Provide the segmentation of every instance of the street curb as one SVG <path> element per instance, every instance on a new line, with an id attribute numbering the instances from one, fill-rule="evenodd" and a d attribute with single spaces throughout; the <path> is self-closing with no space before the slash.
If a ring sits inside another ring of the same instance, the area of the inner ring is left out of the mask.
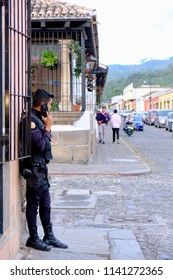
<path id="1" fill-rule="evenodd" d="M 81 171 L 70 172 L 66 171 L 68 172 L 61 171 L 57 172 L 49 172 L 50 177 L 51 176 L 56 175 L 91 175 L 108 176 L 135 176 L 147 174 L 151 173 L 152 172 L 149 168 L 146 170 L 138 170 L 134 171 L 120 172 L 79 172 Z"/>

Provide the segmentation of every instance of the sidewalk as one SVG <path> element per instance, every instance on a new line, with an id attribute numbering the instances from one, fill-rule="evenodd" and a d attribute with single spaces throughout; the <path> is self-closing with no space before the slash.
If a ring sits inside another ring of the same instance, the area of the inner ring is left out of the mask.
<path id="1" fill-rule="evenodd" d="M 138 157 L 126 143 L 124 140 L 128 137 L 121 128 L 121 132 L 122 136 L 120 140 L 120 144 L 112 144 L 112 131 L 110 127 L 107 127 L 107 133 L 105 139 L 105 144 L 98 144 L 98 139 L 97 142 L 96 149 L 95 153 L 91 156 L 89 161 L 87 165 L 63 164 L 57 164 L 49 163 L 49 171 L 50 175 L 63 174 L 81 174 L 79 175 L 85 174 L 92 175 L 96 174 L 105 175 L 116 175 L 114 176 L 123 175 L 137 175 L 144 174 L 150 171 L 149 167 Z M 134 135 L 130 137 L 135 137 L 135 133 Z"/>
<path id="2" fill-rule="evenodd" d="M 116 194 L 117 190 L 113 192 L 106 190 L 95 191 L 92 185 L 92 175 L 96 175 L 105 180 L 106 176 L 119 176 L 140 175 L 151 172 L 148 167 L 132 150 L 125 142 L 126 134 L 121 130 L 122 136 L 120 140 L 120 144 L 112 144 L 112 131 L 108 126 L 105 144 L 96 144 L 96 153 L 92 155 L 90 160 L 87 165 L 55 164 L 49 164 L 49 172 L 50 176 L 54 180 L 50 180 L 51 184 L 52 210 L 52 218 L 54 226 L 54 233 L 58 238 L 69 245 L 68 250 L 63 250 L 54 248 L 49 252 L 43 252 L 35 250 L 31 248 L 26 248 L 25 243 L 28 236 L 28 232 L 23 238 L 22 247 L 16 259 L 37 260 L 100 260 L 141 260 L 145 258 L 133 232 L 129 229 L 124 229 L 107 227 L 107 223 L 105 227 L 97 205 L 101 198 L 103 202 L 102 208 L 104 208 L 104 199 L 105 195 L 111 196 Z M 76 180 L 77 175 L 81 175 L 83 179 L 83 185 L 85 185 L 85 178 L 91 181 L 92 191 L 80 187 Z M 84 220 L 88 221 L 87 218 L 90 212 L 94 213 L 93 224 L 89 226 L 80 224 L 81 213 L 85 213 Z M 76 224 L 70 222 L 64 226 L 64 221 L 69 215 L 76 216 Z M 63 181 L 63 187 L 66 187 L 66 191 L 64 192 L 58 188 L 59 182 L 59 176 Z M 68 189 L 65 180 L 70 177 L 72 189 Z M 40 224 L 38 225 L 40 237 L 44 236 Z"/>

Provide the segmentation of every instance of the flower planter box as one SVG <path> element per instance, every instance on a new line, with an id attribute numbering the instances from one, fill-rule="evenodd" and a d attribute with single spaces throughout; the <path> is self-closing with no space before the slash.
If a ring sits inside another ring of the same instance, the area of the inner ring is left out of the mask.
<path id="1" fill-rule="evenodd" d="M 81 107 L 81 105 L 73 105 L 73 111 L 80 111 Z"/>

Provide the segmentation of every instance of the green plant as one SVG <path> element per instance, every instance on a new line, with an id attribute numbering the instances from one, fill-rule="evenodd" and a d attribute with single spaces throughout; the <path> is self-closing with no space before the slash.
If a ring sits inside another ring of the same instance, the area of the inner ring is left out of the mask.
<path id="1" fill-rule="evenodd" d="M 86 56 L 85 58 L 86 54 L 84 57 L 84 61 L 82 61 L 82 47 L 80 45 L 79 41 L 72 40 L 70 45 L 69 48 L 71 53 L 76 59 L 76 66 L 74 70 L 74 73 L 76 77 L 80 77 L 82 70 L 82 62 L 85 66 L 86 64 Z"/>
<path id="2" fill-rule="evenodd" d="M 51 111 L 56 112 L 54 111 L 59 111 L 58 103 L 57 102 L 53 100 L 51 106 Z"/>
<path id="3" fill-rule="evenodd" d="M 72 54 L 81 53 L 82 47 L 80 45 L 79 41 L 71 40 L 71 45 L 70 43 L 69 48 Z"/>
<path id="4" fill-rule="evenodd" d="M 77 54 L 76 61 L 76 68 L 74 70 L 76 77 L 80 77 L 81 73 L 81 67 L 82 69 L 81 61 L 82 59 L 81 54 Z"/>
<path id="5" fill-rule="evenodd" d="M 43 50 L 42 53 L 41 60 L 41 64 L 42 64 L 46 67 L 54 67 L 55 63 L 59 61 L 58 55 L 54 52 L 51 50 Z"/>
<path id="6" fill-rule="evenodd" d="M 37 63 L 36 65 L 36 61 L 34 61 L 31 65 L 31 79 L 34 80 L 36 75 L 36 71 L 38 68 Z"/>
<path id="7" fill-rule="evenodd" d="M 76 106 L 77 105 L 81 105 L 82 103 L 82 101 L 81 97 L 77 97 L 75 101 Z"/>

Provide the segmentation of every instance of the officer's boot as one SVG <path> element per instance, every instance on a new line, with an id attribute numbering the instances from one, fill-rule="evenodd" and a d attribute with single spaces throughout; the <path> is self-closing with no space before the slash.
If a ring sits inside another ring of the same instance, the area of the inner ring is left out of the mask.
<path id="1" fill-rule="evenodd" d="M 27 247 L 31 247 L 37 250 L 45 251 L 49 251 L 51 250 L 51 246 L 49 246 L 40 239 L 37 232 L 37 228 L 29 228 L 30 237 L 28 239 L 26 243 L 26 244 Z"/>
<path id="2" fill-rule="evenodd" d="M 51 223 L 48 225 L 43 227 L 44 229 L 45 237 L 44 235 L 43 242 L 47 244 L 47 245 L 51 245 L 55 247 L 63 249 L 67 249 L 68 247 L 68 245 L 63 243 L 55 237 L 53 232 L 52 229 L 52 225 Z"/>

